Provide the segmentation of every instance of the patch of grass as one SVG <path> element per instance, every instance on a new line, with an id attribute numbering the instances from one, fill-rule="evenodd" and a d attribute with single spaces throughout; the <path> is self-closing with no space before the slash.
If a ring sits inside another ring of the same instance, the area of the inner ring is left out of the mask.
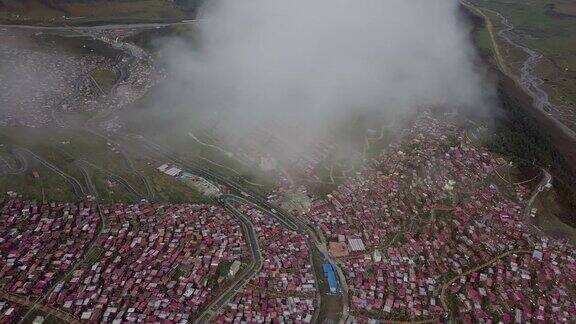
<path id="1" fill-rule="evenodd" d="M 233 262 L 234 261 L 226 261 L 219 264 L 217 270 L 218 275 L 222 277 L 227 277 L 229 274 L 230 268 Z"/>
<path id="2" fill-rule="evenodd" d="M 1 2 L 3 6 L 0 11 L 0 19 L 24 21 L 29 20 L 47 20 L 62 19 L 63 13 L 48 7 L 39 0 L 2 0 Z"/>
<path id="3" fill-rule="evenodd" d="M 106 174 L 99 172 L 92 172 L 92 177 L 94 185 L 97 191 L 102 202 L 107 203 L 119 203 L 117 202 L 132 203 L 138 201 L 138 196 L 118 182 L 114 182 L 114 180 Z M 108 181 L 110 181 L 114 184 L 110 187 Z M 142 194 L 145 194 L 144 188 L 141 188 Z"/>
<path id="4" fill-rule="evenodd" d="M 105 251 L 103 247 L 96 245 L 94 245 L 86 254 L 84 262 L 87 264 L 92 264 L 96 262 L 100 261 L 106 251 Z"/>
<path id="5" fill-rule="evenodd" d="M 492 48 L 492 44 L 490 36 L 488 30 L 484 27 L 479 29 L 478 29 L 475 35 L 475 41 L 477 46 L 481 52 L 487 54 L 491 55 L 493 49 Z"/>
<path id="6" fill-rule="evenodd" d="M 0 35 L 0 44 L 14 48 L 24 49 L 29 50 L 39 50 L 40 48 L 34 36 L 28 35 Z"/>
<path id="7" fill-rule="evenodd" d="M 94 79 L 102 89 L 106 92 L 110 91 L 116 79 L 116 74 L 111 69 L 101 68 L 97 68 L 93 70 L 91 74 Z"/>
<path id="8" fill-rule="evenodd" d="M 323 183 L 316 183 L 308 182 L 310 183 L 305 183 L 307 189 L 313 197 L 324 199 L 327 195 L 333 192 L 333 191 L 337 189 L 337 185 L 335 184 Z"/>
<path id="9" fill-rule="evenodd" d="M 449 210 L 435 210 L 435 214 L 436 218 L 443 220 L 449 220 L 453 219 L 454 215 L 453 211 Z"/>
<path id="10" fill-rule="evenodd" d="M 88 1 L 72 0 L 66 1 L 24 0 L 2 0 L 0 9 L 0 19 L 17 22 L 63 23 L 78 22 L 88 22 L 96 20 L 142 20 L 183 19 L 189 16 L 188 11 L 168 0 L 116 0 Z"/>
<path id="11" fill-rule="evenodd" d="M 576 2 L 572 1 L 553 1 L 554 7 L 553 11 L 560 14 L 574 16 L 576 17 Z"/>
<path id="12" fill-rule="evenodd" d="M 41 174 L 41 179 L 35 179 L 32 175 L 31 171 L 22 174 L 14 175 L 0 175 L 0 195 L 4 196 L 7 191 L 14 191 L 21 195 L 25 198 L 40 201 L 44 199 L 48 201 L 71 201 L 75 200 L 74 194 L 67 182 L 61 177 L 42 167 L 35 163 L 31 163 L 31 169 L 36 171 Z"/>
<path id="13" fill-rule="evenodd" d="M 535 225 L 536 225 L 546 233 L 551 236 L 557 238 L 561 238 L 569 240 L 572 244 L 576 243 L 576 228 L 575 228 L 566 224 L 561 220 L 568 218 L 563 214 L 570 213 L 563 208 L 555 189 L 541 194 L 535 202 L 534 206 L 537 210 L 536 217 L 532 219 Z"/>
<path id="14" fill-rule="evenodd" d="M 564 106 L 571 112 L 576 108 L 576 53 L 573 48 L 576 43 L 576 18 L 552 14 L 550 7 L 551 2 L 546 0 L 512 0 L 504 2 L 497 0 L 473 0 L 474 4 L 480 7 L 497 11 L 509 19 L 521 36 L 519 40 L 528 47 L 534 49 L 543 54 L 545 58 L 539 64 L 537 72 L 545 81 L 545 86 L 551 95 L 551 101 L 559 105 Z M 525 54 L 513 47 L 505 45 L 503 41 L 499 40 L 503 48 L 503 54 L 516 73 L 519 66 L 512 63 L 524 60 Z M 576 4 L 572 1 L 559 0 L 552 2 L 559 8 L 575 8 Z M 502 28 L 499 18 L 485 9 L 498 30 Z M 477 37 L 477 45 L 481 49 L 485 46 L 481 30 Z"/>
<path id="15" fill-rule="evenodd" d="M 184 18 L 183 14 L 179 9 L 174 6 L 172 2 L 164 0 L 143 0 L 121 1 L 116 0 L 114 1 L 82 2 L 74 2 L 64 5 L 65 9 L 70 13 L 72 18 L 97 18 L 101 19 L 121 17 L 124 18 L 149 19 L 170 18 Z"/>

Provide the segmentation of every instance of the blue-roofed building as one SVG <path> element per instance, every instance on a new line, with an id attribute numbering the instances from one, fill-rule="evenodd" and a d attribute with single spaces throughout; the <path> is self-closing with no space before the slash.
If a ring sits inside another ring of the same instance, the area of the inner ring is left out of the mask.
<path id="1" fill-rule="evenodd" d="M 329 288 L 331 293 L 338 293 L 338 285 L 336 277 L 333 266 L 329 263 L 324 263 L 323 268 L 325 274 L 328 282 Z"/>

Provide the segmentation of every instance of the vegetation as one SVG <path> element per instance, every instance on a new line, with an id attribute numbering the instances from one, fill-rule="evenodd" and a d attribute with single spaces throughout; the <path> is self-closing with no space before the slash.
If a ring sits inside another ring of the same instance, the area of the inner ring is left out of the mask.
<path id="1" fill-rule="evenodd" d="M 91 74 L 94 79 L 103 90 L 104 92 L 108 92 L 112 87 L 116 79 L 116 75 L 114 71 L 110 69 L 100 68 L 96 68 L 98 69 L 93 70 Z"/>
<path id="2" fill-rule="evenodd" d="M 0 20 L 21 23 L 88 23 L 96 21 L 149 21 L 185 19 L 196 12 L 197 1 L 180 0 L 175 3 L 168 0 L 68 0 L 64 1 L 42 0 L 0 0 Z"/>
<path id="3" fill-rule="evenodd" d="M 479 50 L 484 54 L 492 55 L 492 45 L 489 33 L 485 26 L 482 28 L 478 29 L 478 30 L 475 35 L 475 41 Z"/>
<path id="4" fill-rule="evenodd" d="M 146 196 L 147 192 L 141 175 L 147 178 L 156 193 L 154 200 L 170 202 L 202 202 L 206 199 L 196 190 L 187 186 L 175 179 L 160 173 L 131 154 L 135 170 L 126 159 L 111 143 L 107 143 L 104 139 L 82 129 L 36 129 L 13 127 L 0 127 L 1 156 L 10 161 L 12 149 L 19 147 L 27 148 L 76 179 L 87 189 L 85 177 L 81 170 L 80 164 L 89 175 L 102 201 L 107 203 L 136 201 L 142 196 Z M 27 198 L 42 200 L 71 201 L 77 199 L 69 185 L 62 177 L 43 166 L 35 159 L 28 159 L 29 167 L 24 173 L 15 175 L 11 174 L 0 175 L 0 193 L 15 191 Z M 138 192 L 139 196 L 116 179 L 122 179 Z M 40 175 L 39 179 L 33 178 L 32 171 L 37 171 Z M 11 165 L 16 165 L 15 160 Z"/>
<path id="5" fill-rule="evenodd" d="M 569 16 L 569 11 L 576 7 L 575 1 L 567 0 L 513 0 L 509 1 L 491 0 L 473 0 L 472 2 L 480 8 L 484 8 L 484 12 L 489 15 L 493 23 L 497 29 L 503 28 L 499 20 L 490 10 L 498 12 L 508 18 L 521 36 L 520 40 L 527 46 L 543 54 L 545 58 L 540 62 L 537 72 L 546 82 L 544 86 L 551 95 L 551 101 L 559 105 L 576 109 L 576 53 L 573 48 L 576 41 L 576 16 Z M 503 55 L 508 62 L 516 62 L 522 59 L 524 54 L 513 48 L 501 42 L 504 47 Z M 476 35 L 476 42 L 481 50 L 486 46 L 483 35 L 484 31 L 479 30 Z M 510 64 L 513 68 L 516 65 Z M 560 10 L 564 13 L 559 14 Z"/>
<path id="6" fill-rule="evenodd" d="M 572 185 L 576 182 L 576 175 L 573 167 L 560 152 L 536 118 L 528 114 L 527 110 L 522 107 L 522 103 L 501 89 L 499 93 L 503 108 L 503 115 L 497 122 L 496 128 L 488 143 L 490 149 L 510 159 L 519 165 L 535 165 L 548 168 L 553 173 L 555 190 L 558 194 L 557 200 L 568 210 L 576 210 L 576 192 Z M 559 216 L 562 221 L 576 227 L 576 216 L 566 213 Z"/>
<path id="7" fill-rule="evenodd" d="M 576 54 L 573 50 L 573 45 L 576 40 L 576 18 L 556 14 L 557 8 L 569 8 L 573 1 L 567 0 L 548 1 L 544 0 L 529 0 L 525 1 L 513 0 L 504 2 L 496 0 L 472 0 L 488 16 L 498 31 L 503 27 L 496 11 L 508 18 L 521 36 L 521 42 L 543 54 L 545 59 L 540 62 L 536 71 L 545 81 L 544 88 L 549 93 L 552 102 L 568 108 L 575 107 L 576 95 Z M 576 217 L 564 211 L 576 209 L 576 190 L 572 187 L 576 180 L 576 169 L 563 154 L 574 154 L 571 148 L 566 148 L 564 143 L 554 142 L 550 136 L 555 130 L 550 126 L 543 127 L 543 122 L 532 115 L 528 107 L 531 103 L 519 101 L 516 93 L 519 89 L 512 90 L 508 87 L 501 87 L 499 93 L 502 105 L 502 114 L 496 124 L 494 136 L 490 137 L 488 144 L 492 150 L 514 161 L 519 167 L 536 165 L 548 168 L 554 175 L 554 200 L 562 211 L 557 213 L 558 218 L 569 225 L 576 226 Z M 468 11 L 475 25 L 474 39 L 479 51 L 487 62 L 492 62 L 492 51 L 488 52 L 487 33 L 483 20 Z M 500 42 L 501 50 L 505 60 L 509 62 L 517 62 L 525 59 L 525 54 L 515 48 Z M 518 65 L 509 64 L 514 70 Z"/>

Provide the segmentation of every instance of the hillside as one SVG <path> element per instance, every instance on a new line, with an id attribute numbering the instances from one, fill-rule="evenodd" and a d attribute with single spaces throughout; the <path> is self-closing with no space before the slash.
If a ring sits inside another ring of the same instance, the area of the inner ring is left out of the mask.
<path id="1" fill-rule="evenodd" d="M 74 24 L 95 23 L 107 21 L 122 22 L 133 22 L 137 21 L 148 22 L 181 20 L 193 17 L 196 11 L 199 1 L 195 0 L 105 0 L 0 0 L 0 22 L 7 23 L 56 24 Z"/>

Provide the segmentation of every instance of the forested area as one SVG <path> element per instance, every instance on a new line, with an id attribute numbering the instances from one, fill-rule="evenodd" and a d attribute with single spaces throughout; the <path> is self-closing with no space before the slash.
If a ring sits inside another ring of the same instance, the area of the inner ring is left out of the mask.
<path id="1" fill-rule="evenodd" d="M 501 88 L 499 94 L 502 115 L 497 119 L 495 130 L 488 143 L 491 150 L 504 156 L 521 165 L 534 165 L 547 168 L 553 175 L 553 183 L 566 209 L 572 211 L 576 211 L 576 191 L 574 187 L 576 180 L 575 166 L 568 161 L 553 142 L 545 127 L 523 107 L 521 102 Z M 576 214 L 566 213 L 558 216 L 566 223 L 576 227 Z"/>

